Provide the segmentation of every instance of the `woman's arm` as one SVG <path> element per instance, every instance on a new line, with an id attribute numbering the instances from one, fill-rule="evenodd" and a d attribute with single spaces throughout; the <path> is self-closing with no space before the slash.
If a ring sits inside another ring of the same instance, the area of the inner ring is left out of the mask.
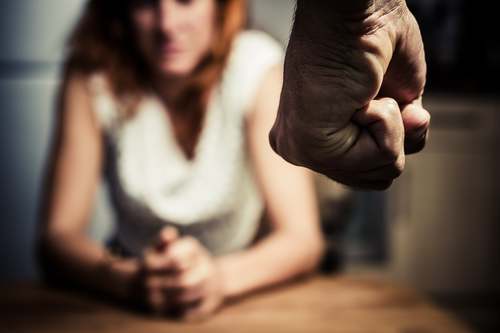
<path id="1" fill-rule="evenodd" d="M 308 170 L 291 165 L 274 153 L 269 144 L 268 135 L 274 121 L 278 107 L 282 81 L 282 66 L 272 69 L 266 76 L 261 86 L 247 122 L 248 139 L 251 156 L 273 229 L 269 235 L 249 250 L 216 259 L 223 276 L 224 293 L 226 297 L 237 296 L 259 288 L 274 284 L 311 271 L 317 266 L 323 251 L 323 241 L 319 226 L 319 217 L 312 176 Z"/>
<path id="2" fill-rule="evenodd" d="M 133 260 L 114 260 L 103 246 L 92 241 L 86 234 L 96 188 L 100 179 L 102 158 L 102 140 L 99 126 L 93 113 L 85 78 L 79 75 L 71 75 L 64 83 L 59 106 L 56 138 L 49 166 L 49 175 L 46 182 L 41 218 L 39 248 L 43 272 L 49 280 L 55 279 L 79 285 L 117 297 L 125 297 L 128 286 L 131 282 L 138 266 Z"/>

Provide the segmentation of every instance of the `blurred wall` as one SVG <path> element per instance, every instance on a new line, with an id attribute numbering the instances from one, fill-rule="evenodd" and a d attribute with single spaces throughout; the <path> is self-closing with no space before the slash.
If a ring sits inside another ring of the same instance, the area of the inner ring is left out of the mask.
<path id="1" fill-rule="evenodd" d="M 500 290 L 500 244 L 498 240 L 500 233 L 500 207 L 500 177 L 498 171 L 500 167 L 500 135 L 498 129 L 500 122 L 500 98 L 489 96 L 426 94 L 425 103 L 432 115 L 430 139 L 424 151 L 408 157 L 403 175 L 395 182 L 389 191 L 388 205 L 390 213 L 391 269 L 396 277 L 420 289 L 438 293 L 473 293 L 484 294 Z"/>
<path id="2" fill-rule="evenodd" d="M 295 0 L 249 0 L 249 23 L 251 27 L 265 31 L 269 33 L 284 45 L 287 43 L 291 28 L 291 25 L 294 13 L 295 5 Z"/>
<path id="3" fill-rule="evenodd" d="M 1 202 L 2 219 L 0 233 L 0 239 L 4 260 L 0 268 L 2 279 L 34 277 L 35 273 L 33 258 L 33 245 L 35 214 L 38 200 L 40 177 L 50 135 L 52 108 L 55 90 L 58 80 L 58 68 L 62 53 L 62 48 L 67 29 L 71 26 L 81 6 L 82 0 L 19 0 L 0 2 L 0 40 L 2 47 L 0 53 L 0 99 L 1 113 L 0 132 L 2 145 L 0 151 L 2 163 L 0 168 Z"/>

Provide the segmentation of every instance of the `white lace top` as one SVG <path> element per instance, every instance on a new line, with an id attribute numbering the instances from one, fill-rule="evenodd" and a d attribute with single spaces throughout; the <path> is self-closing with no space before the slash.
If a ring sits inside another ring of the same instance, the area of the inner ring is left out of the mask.
<path id="1" fill-rule="evenodd" d="M 244 125 L 245 114 L 249 109 L 264 75 L 272 66 L 282 62 L 283 52 L 282 46 L 263 33 L 254 31 L 247 31 L 239 34 L 235 41 L 221 81 L 211 95 L 203 127 L 192 160 L 187 159 L 178 145 L 167 113 L 164 107 L 154 95 L 144 97 L 133 118 L 124 120 L 108 90 L 105 77 L 96 73 L 89 80 L 94 109 L 102 127 L 106 141 L 105 173 L 117 222 L 117 239 L 123 247 L 134 255 L 139 255 L 145 247 L 150 244 L 162 227 L 169 225 L 177 227 L 182 234 L 192 235 L 202 242 L 215 256 L 244 248 L 253 240 L 262 213 L 263 205 L 254 177 L 245 140 Z"/>

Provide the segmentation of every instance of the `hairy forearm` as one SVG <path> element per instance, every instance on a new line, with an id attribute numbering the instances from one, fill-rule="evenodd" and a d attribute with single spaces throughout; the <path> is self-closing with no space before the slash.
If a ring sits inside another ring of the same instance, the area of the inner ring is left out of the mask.
<path id="1" fill-rule="evenodd" d="M 42 268 L 46 277 L 56 283 L 60 281 L 85 288 L 122 300 L 126 299 L 130 296 L 129 292 L 139 269 L 138 263 L 133 259 L 121 259 L 115 258 L 101 245 L 93 241 L 83 234 L 67 232 L 63 233 L 47 233 L 42 236 L 40 242 L 40 252 Z"/>
<path id="2" fill-rule="evenodd" d="M 304 239 L 303 235 L 294 234 L 286 231 L 275 231 L 253 247 L 245 251 L 227 255 L 216 259 L 222 273 L 224 293 L 227 298 L 237 297 L 258 289 L 273 285 L 312 271 L 318 264 L 323 252 L 323 243 L 321 237 L 310 239 Z"/>

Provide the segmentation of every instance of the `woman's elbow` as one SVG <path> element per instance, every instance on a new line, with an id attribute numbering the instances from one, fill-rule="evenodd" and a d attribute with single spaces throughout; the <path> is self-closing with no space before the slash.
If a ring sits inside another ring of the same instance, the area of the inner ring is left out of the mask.
<path id="1" fill-rule="evenodd" d="M 49 284 L 60 284 L 60 274 L 63 270 L 61 263 L 61 258 L 64 257 L 65 247 L 60 245 L 64 243 L 68 233 L 68 232 L 57 227 L 57 224 L 48 222 L 46 223 L 42 223 L 42 225 L 37 236 L 35 248 L 36 251 L 35 256 L 36 261 L 42 280 Z"/>
<path id="2" fill-rule="evenodd" d="M 314 273 L 318 268 L 322 260 L 324 253 L 325 247 L 325 243 L 323 238 L 320 233 L 310 237 L 305 241 L 303 242 L 304 246 L 303 255 L 303 263 L 301 273 L 306 274 Z"/>
<path id="3" fill-rule="evenodd" d="M 56 274 L 53 273 L 57 271 L 57 262 L 55 259 L 54 251 L 52 249 L 52 243 L 50 237 L 43 231 L 38 237 L 36 244 L 36 249 L 35 258 L 36 262 L 42 281 L 49 285 L 56 284 L 55 282 L 57 282 L 55 278 Z"/>

